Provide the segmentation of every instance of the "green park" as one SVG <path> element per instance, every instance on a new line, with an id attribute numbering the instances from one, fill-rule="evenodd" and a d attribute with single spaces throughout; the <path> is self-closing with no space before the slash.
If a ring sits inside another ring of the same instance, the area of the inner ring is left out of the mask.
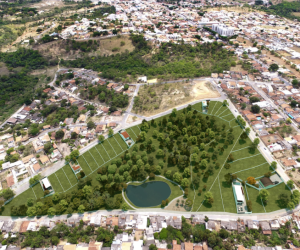
<path id="1" fill-rule="evenodd" d="M 125 210 L 152 207 L 168 210 L 168 203 L 174 199 L 183 196 L 185 200 L 187 211 L 202 212 L 221 212 L 238 213 L 239 194 L 233 188 L 236 183 L 240 183 L 248 213 L 264 213 L 289 208 L 299 199 L 298 194 L 292 194 L 291 190 L 278 176 L 275 165 L 268 163 L 257 147 L 257 140 L 251 141 L 248 136 L 249 130 L 244 127 L 244 122 L 242 118 L 236 119 L 228 107 L 226 102 L 211 101 L 201 102 L 178 111 L 174 109 L 171 114 L 149 121 L 144 121 L 138 125 L 126 129 L 126 137 L 122 136 L 118 133 L 112 134 L 106 139 L 100 135 L 98 144 L 80 155 L 77 150 L 72 152 L 67 164 L 47 178 L 53 191 L 52 195 L 45 191 L 45 187 L 38 182 L 6 204 L 2 210 L 2 215 L 25 216 L 66 214 L 103 209 L 121 209 Z M 150 194 L 159 193 L 161 188 L 166 189 L 155 201 L 151 202 L 146 200 L 141 203 L 138 197 L 134 195 L 135 190 L 142 196 L 152 199 Z M 280 180 L 264 186 L 264 181 L 272 179 Z M 125 142 L 129 138 L 132 143 Z M 135 201 L 129 198 L 135 196 Z M 143 184 L 142 190 L 138 187 Z"/>

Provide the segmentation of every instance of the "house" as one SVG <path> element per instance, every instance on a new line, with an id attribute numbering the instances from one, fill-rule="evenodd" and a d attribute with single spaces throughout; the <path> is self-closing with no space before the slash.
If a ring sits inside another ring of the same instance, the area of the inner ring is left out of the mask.
<path id="1" fill-rule="evenodd" d="M 274 220 L 270 221 L 270 224 L 271 230 L 279 230 L 280 229 L 280 225 L 278 220 Z"/>
<path id="2" fill-rule="evenodd" d="M 76 123 L 85 123 L 86 119 L 86 115 L 82 114 L 81 114 L 77 120 Z"/>
<path id="3" fill-rule="evenodd" d="M 30 221 L 23 221 L 21 225 L 19 233 L 23 233 L 27 232 L 28 224 L 29 226 Z"/>
<path id="4" fill-rule="evenodd" d="M 193 250 L 194 246 L 193 248 L 193 243 L 189 242 L 185 242 L 184 245 L 184 249 L 187 250 Z"/>
<path id="5" fill-rule="evenodd" d="M 73 123 L 74 119 L 72 118 L 66 118 L 64 121 L 65 124 L 68 125 L 74 124 Z"/>
<path id="6" fill-rule="evenodd" d="M 32 160 L 36 159 L 35 158 L 33 154 L 29 155 L 23 158 L 22 159 L 23 164 L 26 164 Z"/>
<path id="7" fill-rule="evenodd" d="M 37 173 L 41 171 L 41 168 L 39 163 L 37 163 L 33 165 L 32 168 L 33 172 Z"/>
<path id="8" fill-rule="evenodd" d="M 49 163 L 49 159 L 46 155 L 42 155 L 40 158 L 40 160 L 42 164 L 46 164 Z"/>
<path id="9" fill-rule="evenodd" d="M 248 219 L 247 224 L 248 229 L 254 229 L 258 230 L 259 229 L 259 225 L 258 221 L 249 220 Z"/>
<path id="10" fill-rule="evenodd" d="M 181 245 L 177 244 L 177 240 L 173 240 L 173 242 L 172 240 L 173 250 L 181 250 Z"/>
<path id="11" fill-rule="evenodd" d="M 46 130 L 51 128 L 51 126 L 49 125 L 45 125 L 44 127 L 43 125 L 43 130 Z"/>
<path id="12" fill-rule="evenodd" d="M 113 116 L 121 116 L 122 115 L 122 111 L 118 110 L 119 111 L 115 111 L 110 114 Z"/>
<path id="13" fill-rule="evenodd" d="M 118 226 L 118 222 L 119 218 L 117 217 L 110 217 L 106 219 L 106 226 L 115 227 L 113 226 Z"/>
<path id="14" fill-rule="evenodd" d="M 97 125 L 95 131 L 95 133 L 101 133 L 105 131 L 106 125 Z"/>
<path id="15" fill-rule="evenodd" d="M 118 125 L 114 122 L 111 122 L 107 124 L 108 129 L 110 126 L 110 128 L 114 128 Z"/>
<path id="16" fill-rule="evenodd" d="M 17 119 L 15 118 L 9 118 L 7 121 L 8 124 L 12 124 L 13 125 L 17 123 Z"/>
<path id="17" fill-rule="evenodd" d="M 263 232 L 263 234 L 267 235 L 271 235 L 271 228 L 269 222 L 265 221 L 261 221 L 260 224 L 260 226 Z"/>
<path id="18" fill-rule="evenodd" d="M 8 188 L 9 187 L 13 186 L 15 183 L 15 182 L 13 174 L 8 175 L 6 178 Z"/>

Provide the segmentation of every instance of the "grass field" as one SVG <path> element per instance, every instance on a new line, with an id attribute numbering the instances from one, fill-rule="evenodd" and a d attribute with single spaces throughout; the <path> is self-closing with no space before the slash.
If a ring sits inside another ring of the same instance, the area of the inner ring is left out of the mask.
<path id="1" fill-rule="evenodd" d="M 250 151 L 248 147 L 252 144 L 251 139 L 241 140 L 240 136 L 243 131 L 236 121 L 233 115 L 227 107 L 223 106 L 221 102 L 217 102 L 211 101 L 209 105 L 207 117 L 215 117 L 215 124 L 222 128 L 227 135 L 230 128 L 233 128 L 233 140 L 227 147 L 222 139 L 218 142 L 214 149 L 211 143 L 214 139 L 205 145 L 205 151 L 211 153 L 222 146 L 224 151 L 218 151 L 216 162 L 220 165 L 213 165 L 209 158 L 208 166 L 212 169 L 208 178 L 204 178 L 204 170 L 198 170 L 190 164 L 191 177 L 198 174 L 200 177 L 200 185 L 194 189 L 193 184 L 188 187 L 188 198 L 193 199 L 193 207 L 192 211 L 222 211 L 236 213 L 236 208 L 231 184 L 226 183 L 224 176 L 228 173 L 236 173 L 240 179 L 245 180 L 250 176 L 259 177 L 271 170 L 270 166 L 258 150 Z M 87 176 L 92 176 L 92 185 L 100 185 L 96 179 L 97 173 L 96 171 L 103 166 L 109 166 L 112 160 L 119 158 L 127 149 L 127 145 L 117 133 L 112 137 L 107 139 L 102 143 L 97 145 L 78 157 L 76 164 L 79 164 Z M 77 189 L 77 179 L 68 164 L 48 177 L 51 184 L 56 193 L 70 192 Z M 254 213 L 267 212 L 278 210 L 282 208 L 277 198 L 273 199 L 264 207 L 258 199 L 258 191 L 252 188 L 246 187 L 251 201 L 252 201 Z M 41 187 L 37 185 L 33 189 L 29 189 L 6 205 L 2 215 L 9 215 L 11 206 L 18 205 L 26 203 L 27 197 L 40 198 L 44 196 Z M 291 194 L 284 183 L 268 190 L 270 193 L 270 197 L 277 197 L 282 193 L 286 193 Z M 147 157 L 153 156 L 154 160 L 153 165 L 155 166 L 159 165 L 160 158 L 156 156 L 160 144 L 158 140 L 154 139 L 152 144 L 156 149 L 151 152 L 147 152 Z M 169 170 L 183 173 L 183 169 L 180 170 L 176 165 L 171 164 L 164 160 L 160 174 L 162 175 Z M 141 131 L 139 125 L 125 129 L 135 142 Z M 167 181 L 172 190 L 169 200 L 182 195 L 180 188 Z M 204 203 L 204 195 L 207 191 L 211 191 L 215 202 L 211 205 Z M 234 161 L 230 163 L 230 169 L 224 168 L 230 153 L 234 156 Z M 192 111 L 202 112 L 201 102 L 192 106 Z M 147 133 L 147 138 L 151 138 L 156 128 L 151 125 Z M 160 117 L 155 121 L 163 120 L 164 117 Z M 135 143 L 139 147 L 141 142 Z M 129 152 L 131 153 L 133 149 L 130 147 Z M 221 125 L 225 125 L 224 130 Z M 197 191 L 201 189 L 201 194 Z M 144 150 L 138 150 L 139 153 Z M 25 194 L 26 198 L 22 195 Z"/>

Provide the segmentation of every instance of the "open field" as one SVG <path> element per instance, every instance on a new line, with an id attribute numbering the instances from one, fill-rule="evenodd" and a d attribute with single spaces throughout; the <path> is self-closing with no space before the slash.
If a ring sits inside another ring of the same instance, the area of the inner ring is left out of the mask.
<path id="1" fill-rule="evenodd" d="M 210 82 L 206 81 L 192 81 L 187 83 L 183 81 L 182 83 L 180 82 L 165 84 L 158 84 L 149 86 L 145 85 L 139 89 L 138 97 L 139 99 L 138 104 L 135 103 L 134 108 L 133 108 L 135 112 L 142 115 L 149 116 L 165 111 L 190 102 L 205 98 L 216 98 L 220 96 L 217 90 L 212 86 Z"/>
<path id="2" fill-rule="evenodd" d="M 88 56 L 90 57 L 95 56 L 114 55 L 112 54 L 122 53 L 127 50 L 130 52 L 134 50 L 134 47 L 128 35 L 124 35 L 119 37 L 118 36 L 109 38 L 103 38 L 101 37 L 88 39 L 90 40 L 97 41 L 98 45 L 98 49 L 96 51 L 86 52 L 85 51 L 84 56 Z M 67 40 L 57 40 L 43 44 L 33 45 L 33 49 L 37 50 L 44 56 L 54 59 L 59 58 L 66 59 L 72 59 L 81 58 L 84 54 L 79 50 L 71 50 L 67 51 Z M 87 40 L 75 40 L 78 42 L 87 42 Z M 121 42 L 125 42 L 125 45 L 121 46 Z M 114 51 L 112 50 L 118 47 L 118 50 Z"/>
<path id="3" fill-rule="evenodd" d="M 194 116 L 193 121 L 200 118 L 202 122 L 198 127 L 207 126 L 206 121 L 211 122 L 214 116 L 212 128 L 219 127 L 220 131 L 217 135 L 221 137 L 216 142 L 216 137 L 212 139 L 198 137 L 200 141 L 204 142 L 204 150 L 207 158 L 207 166 L 203 168 L 198 165 L 188 157 L 181 163 L 172 158 L 173 148 L 177 147 L 180 153 L 179 159 L 183 160 L 187 153 L 184 148 L 187 142 L 182 143 L 183 135 L 176 136 L 174 140 L 174 146 L 170 148 L 165 145 L 166 138 L 161 143 L 155 135 L 155 131 L 168 133 L 167 126 L 162 126 L 163 122 L 169 122 L 165 119 L 175 119 L 170 116 L 161 117 L 155 120 L 157 125 L 150 123 L 145 137 L 152 140 L 151 145 L 154 150 L 142 149 L 143 140 L 138 137 L 144 128 L 142 124 L 125 129 L 136 144 L 127 151 L 127 146 L 118 134 L 107 139 L 102 143 L 97 145 L 80 156 L 75 164 L 79 164 L 86 175 L 91 177 L 91 186 L 104 188 L 103 184 L 96 180 L 97 171 L 101 168 L 115 164 L 117 159 L 121 159 L 122 164 L 141 164 L 128 161 L 128 153 L 132 160 L 133 155 L 142 159 L 142 168 L 137 172 L 129 169 L 124 182 L 129 182 L 137 180 L 142 181 L 152 172 L 158 175 L 164 175 L 171 180 L 177 171 L 183 178 L 187 178 L 190 182 L 187 188 L 188 193 L 187 197 L 194 201 L 192 211 L 222 211 L 236 213 L 236 208 L 231 183 L 227 183 L 224 176 L 228 173 L 236 173 L 240 179 L 245 180 L 250 176 L 257 178 L 270 171 L 270 166 L 257 149 L 253 151 L 249 150 L 251 143 L 250 139 L 243 140 L 239 138 L 243 131 L 236 121 L 229 109 L 220 102 L 210 101 L 207 115 L 202 115 L 202 107 L 201 102 L 190 107 L 190 113 Z M 78 189 L 78 181 L 68 165 L 48 177 L 56 193 L 70 193 Z M 282 193 L 291 194 L 284 183 L 268 190 L 271 196 L 276 198 L 263 207 L 259 202 L 257 190 L 247 187 L 249 197 L 252 202 L 254 213 L 278 210 L 282 208 L 277 197 Z M 6 206 L 1 215 L 10 215 L 10 206 L 27 203 L 22 193 Z M 180 188 L 156 176 L 156 180 L 161 180 L 167 182 L 172 191 L 169 201 L 183 194 Z M 212 192 L 214 201 L 211 205 L 204 201 L 204 196 L 207 191 Z M 230 153 L 234 159 L 227 170 L 225 166 Z M 43 197 L 42 190 L 35 186 L 35 195 Z M 23 193 L 30 197 L 35 196 L 32 188 Z M 113 176 L 118 172 L 120 176 L 125 175 L 120 165 Z M 177 111 L 176 117 L 187 114 L 186 110 Z M 158 149 L 164 149 L 165 158 L 158 155 Z M 232 140 L 226 145 L 228 134 L 232 134 Z M 191 143 L 191 151 L 199 147 Z M 199 179 L 198 183 L 192 185 L 192 179 Z M 197 156 L 201 156 L 203 149 Z M 151 164 L 145 164 L 151 160 Z M 213 151 L 217 152 L 214 157 Z M 158 170 L 157 166 L 162 166 Z M 189 169 L 190 173 L 186 176 Z M 184 163 L 183 167 L 179 165 Z M 121 193 L 117 192 L 113 195 Z"/>

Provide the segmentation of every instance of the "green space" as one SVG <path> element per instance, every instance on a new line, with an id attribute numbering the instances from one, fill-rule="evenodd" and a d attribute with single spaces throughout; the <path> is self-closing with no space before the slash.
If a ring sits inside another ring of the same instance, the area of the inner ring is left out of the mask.
<path id="1" fill-rule="evenodd" d="M 32 187 L 32 188 L 37 198 L 45 197 L 44 196 L 44 192 L 40 184 L 40 183 L 37 184 Z"/>
<path id="2" fill-rule="evenodd" d="M 112 209 L 124 206 L 121 193 L 122 189 L 127 187 L 126 183 L 134 181 L 144 181 L 148 176 L 153 179 L 155 175 L 161 175 L 181 185 L 184 191 L 184 195 L 194 211 L 223 211 L 237 213 L 230 179 L 227 178 L 229 173 L 234 173 L 245 182 L 248 177 L 259 177 L 270 171 L 270 166 L 257 149 L 249 149 L 252 143 L 248 137 L 240 136 L 245 134 L 243 129 L 235 121 L 229 122 L 213 115 L 227 112 L 227 107 L 220 102 L 210 101 L 208 110 L 210 114 L 206 115 L 201 113 L 201 103 L 191 106 L 179 111 L 173 110 L 171 114 L 148 122 L 144 121 L 139 125 L 126 129 L 130 136 L 134 137 L 135 143 L 129 150 L 118 134 L 117 134 L 94 147 L 77 158 L 76 163 L 80 165 L 85 175 L 77 183 L 74 175 L 67 166 L 48 177 L 59 198 L 53 198 L 57 200 L 66 200 L 69 206 L 62 208 L 56 200 L 53 205 L 57 214 L 74 212 L 78 211 L 80 204 L 86 211 L 98 209 Z M 260 211 L 260 206 L 256 203 L 257 195 L 254 189 L 250 188 L 249 196 L 253 204 L 253 212 Z M 291 195 L 290 191 L 285 189 L 285 185 L 279 185 L 274 188 L 269 189 L 270 194 L 274 192 L 277 196 L 283 193 Z M 169 200 L 181 195 L 183 193 L 178 186 L 171 184 L 167 181 L 172 190 Z M 274 200 L 266 204 L 267 211 L 274 211 L 281 208 L 279 203 Z M 5 208 L 2 214 L 9 216 L 10 212 Z M 11 203 L 20 202 L 17 196 Z"/>

